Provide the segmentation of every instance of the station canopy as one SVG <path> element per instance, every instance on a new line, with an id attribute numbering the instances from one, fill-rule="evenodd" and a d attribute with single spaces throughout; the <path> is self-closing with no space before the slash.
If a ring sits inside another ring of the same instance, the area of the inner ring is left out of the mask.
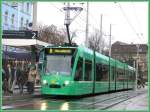
<path id="1" fill-rule="evenodd" d="M 45 47 L 49 45 L 51 45 L 47 43 L 36 39 L 2 39 L 2 43 L 3 45 L 14 46 L 29 46 L 34 45 L 45 46 Z"/>

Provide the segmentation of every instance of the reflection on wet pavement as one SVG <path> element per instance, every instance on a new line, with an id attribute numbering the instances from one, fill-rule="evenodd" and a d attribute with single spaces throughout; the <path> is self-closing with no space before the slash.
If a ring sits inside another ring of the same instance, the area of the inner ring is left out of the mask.
<path id="1" fill-rule="evenodd" d="M 13 109 L 30 110 L 62 110 L 84 110 L 95 109 L 93 110 L 101 109 L 103 107 L 107 106 L 107 105 L 112 103 L 115 102 L 116 99 L 113 98 L 117 98 L 119 99 L 118 102 L 121 98 L 128 97 L 127 94 L 128 92 L 128 95 L 132 93 L 133 95 L 133 91 L 127 91 L 129 92 L 124 91 L 126 92 L 121 92 L 108 94 L 104 94 L 100 95 L 87 97 L 74 99 L 63 98 L 63 99 L 52 98 L 48 97 L 49 98 L 42 97 L 30 99 L 27 102 L 26 100 L 19 103 L 20 102 L 14 102 L 14 103 L 9 105 L 9 108 L 3 108 L 6 109 Z M 124 97 L 123 95 L 124 93 Z"/>

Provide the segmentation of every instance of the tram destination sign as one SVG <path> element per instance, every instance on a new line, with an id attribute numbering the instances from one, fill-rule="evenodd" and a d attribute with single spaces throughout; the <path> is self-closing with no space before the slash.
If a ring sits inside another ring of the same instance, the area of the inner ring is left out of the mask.
<path id="1" fill-rule="evenodd" d="M 3 33 L 2 38 L 9 39 L 36 39 L 38 36 L 38 32 L 36 31 L 20 30 L 22 31 L 12 30 L 4 30 Z"/>
<path id="2" fill-rule="evenodd" d="M 53 55 L 72 55 L 74 53 L 75 49 L 71 48 L 46 48 L 45 51 L 46 54 Z"/>

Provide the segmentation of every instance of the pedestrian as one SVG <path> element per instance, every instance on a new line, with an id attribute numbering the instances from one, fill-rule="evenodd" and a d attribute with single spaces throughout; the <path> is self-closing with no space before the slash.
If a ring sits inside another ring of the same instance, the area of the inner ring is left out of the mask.
<path id="1" fill-rule="evenodd" d="M 35 83 L 36 85 L 40 85 L 40 76 L 37 70 L 36 78 L 35 79 Z"/>
<path id="2" fill-rule="evenodd" d="M 6 78 L 6 74 L 4 69 L 2 67 L 2 80 L 3 82 Z"/>
<path id="3" fill-rule="evenodd" d="M 29 61 L 27 65 L 27 68 L 29 72 L 30 70 L 32 65 L 30 61 Z"/>
<path id="4" fill-rule="evenodd" d="M 137 87 L 138 89 L 141 88 L 141 82 L 139 78 L 137 80 Z"/>
<path id="5" fill-rule="evenodd" d="M 8 83 L 6 82 L 8 82 L 5 71 L 2 67 L 2 90 L 4 91 L 4 95 L 8 93 Z"/>
<path id="6" fill-rule="evenodd" d="M 139 88 L 143 87 L 144 89 L 145 85 L 145 82 L 143 78 L 143 75 L 142 74 L 138 76 L 138 82 Z"/>
<path id="7" fill-rule="evenodd" d="M 13 72 L 10 64 L 7 64 L 7 67 L 5 71 L 6 72 L 6 76 L 8 80 L 8 92 L 12 93 L 11 89 L 12 85 L 13 76 L 12 72 Z"/>
<path id="8" fill-rule="evenodd" d="M 25 82 L 24 80 L 27 78 L 24 78 L 24 73 L 21 69 L 21 66 L 19 64 L 19 62 L 16 67 L 15 77 L 16 75 L 15 79 L 16 77 L 16 82 L 19 88 L 20 94 L 24 93 L 23 92 L 24 81 Z"/>
<path id="9" fill-rule="evenodd" d="M 13 70 L 11 65 L 9 63 L 8 66 L 8 76 L 9 74 L 8 83 L 8 89 L 10 93 L 13 93 L 11 89 L 12 88 L 13 78 Z"/>
<path id="10" fill-rule="evenodd" d="M 32 94 L 34 91 L 34 85 L 37 73 L 36 66 L 34 65 L 32 65 L 28 75 L 28 80 L 27 87 L 29 94 Z"/>
<path id="11" fill-rule="evenodd" d="M 15 85 L 16 87 L 17 77 L 17 71 L 18 73 L 17 68 L 17 63 L 14 68 L 13 77 L 11 90 L 14 94 Z"/>

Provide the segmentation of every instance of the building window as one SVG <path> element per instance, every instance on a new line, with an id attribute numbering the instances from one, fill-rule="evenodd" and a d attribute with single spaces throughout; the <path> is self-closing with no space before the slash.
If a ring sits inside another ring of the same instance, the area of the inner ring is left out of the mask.
<path id="1" fill-rule="evenodd" d="M 5 21 L 5 25 L 8 25 L 8 11 L 7 12 L 6 10 L 4 19 Z"/>
<path id="2" fill-rule="evenodd" d="M 14 25 L 14 24 L 15 20 L 14 22 L 15 15 L 13 14 L 12 13 L 11 20 L 12 25 Z"/>
<path id="3" fill-rule="evenodd" d="M 12 29 L 14 29 L 15 17 L 14 13 L 13 15 L 12 13 L 11 20 L 11 25 Z"/>
<path id="4" fill-rule="evenodd" d="M 21 17 L 20 26 L 22 30 L 23 27 L 23 17 Z"/>
<path id="5" fill-rule="evenodd" d="M 27 13 L 29 13 L 29 3 L 27 3 Z"/>
<path id="6" fill-rule="evenodd" d="M 24 11 L 24 3 L 22 1 L 21 6 L 21 11 Z"/>
<path id="7" fill-rule="evenodd" d="M 9 3 L 5 1 L 2 2 L 6 5 L 9 5 Z"/>
<path id="8" fill-rule="evenodd" d="M 27 18 L 26 22 L 26 26 L 27 28 L 29 24 L 29 20 Z"/>
<path id="9" fill-rule="evenodd" d="M 16 2 L 12 2 L 11 6 L 14 8 L 17 8 L 18 7 L 18 3 Z"/>

